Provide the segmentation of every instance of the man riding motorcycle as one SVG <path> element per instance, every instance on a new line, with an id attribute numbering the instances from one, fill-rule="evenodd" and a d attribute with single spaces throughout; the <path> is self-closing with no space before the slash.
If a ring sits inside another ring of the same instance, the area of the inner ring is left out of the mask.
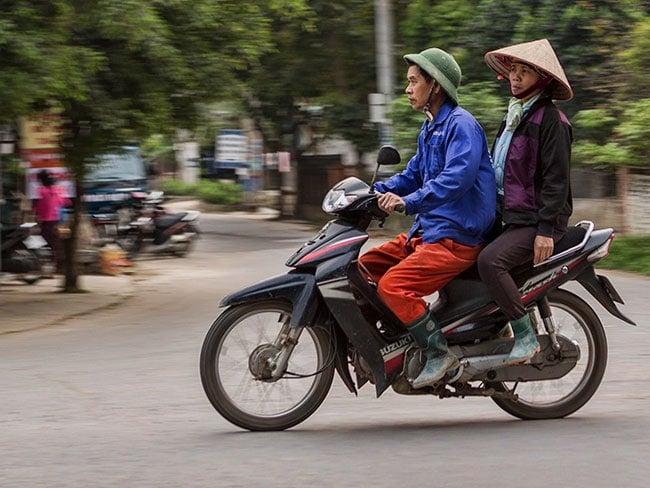
<path id="1" fill-rule="evenodd" d="M 442 378 L 447 370 L 457 367 L 458 359 L 448 351 L 447 343 L 434 315 L 429 311 L 423 297 L 434 293 L 475 262 L 495 217 L 496 190 L 486 137 L 482 128 L 473 116 L 458 105 L 457 89 L 461 79 L 461 69 L 451 55 L 437 48 L 431 48 L 416 54 L 403 56 L 408 65 L 406 94 L 413 109 L 424 113 L 426 117 L 420 132 L 417 151 L 403 172 L 375 185 L 379 208 L 389 214 L 401 207 L 408 214 L 417 216 L 408 234 L 404 233 L 364 254 L 360 259 L 360 264 L 377 284 L 379 296 L 406 326 L 427 359 L 422 371 L 412 384 L 413 388 L 421 388 L 432 384 Z"/>

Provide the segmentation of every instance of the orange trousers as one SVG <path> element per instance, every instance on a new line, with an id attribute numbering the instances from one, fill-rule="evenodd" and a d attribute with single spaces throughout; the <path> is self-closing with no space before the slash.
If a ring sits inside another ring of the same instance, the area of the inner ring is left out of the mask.
<path id="1" fill-rule="evenodd" d="M 444 239 L 435 243 L 423 243 L 421 237 L 413 237 L 407 243 L 407 235 L 403 233 L 396 236 L 393 240 L 371 249 L 359 258 L 360 264 L 377 284 L 379 296 L 401 321 L 407 324 L 423 316 L 427 309 L 427 305 L 423 297 L 433 294 L 444 286 L 458 274 L 471 266 L 476 260 L 483 246 L 470 246 L 461 244 L 449 239 Z"/>

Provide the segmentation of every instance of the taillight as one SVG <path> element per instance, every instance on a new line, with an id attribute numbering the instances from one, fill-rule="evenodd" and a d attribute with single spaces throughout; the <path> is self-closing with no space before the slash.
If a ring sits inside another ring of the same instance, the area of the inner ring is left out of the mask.
<path id="1" fill-rule="evenodd" d="M 587 262 L 595 262 L 600 260 L 606 257 L 609 253 L 609 249 L 611 245 L 612 241 L 614 237 L 613 233 L 606 242 L 591 253 L 587 257 Z"/>

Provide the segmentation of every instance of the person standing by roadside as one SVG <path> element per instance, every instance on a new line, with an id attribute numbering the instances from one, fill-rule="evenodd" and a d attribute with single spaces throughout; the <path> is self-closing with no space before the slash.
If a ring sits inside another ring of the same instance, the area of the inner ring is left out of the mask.
<path id="1" fill-rule="evenodd" d="M 549 41 L 543 39 L 505 47 L 485 54 L 485 62 L 502 78 L 508 78 L 512 97 L 493 146 L 492 156 L 498 191 L 498 211 L 497 222 L 502 222 L 502 233 L 481 252 L 478 259 L 478 269 L 494 300 L 510 322 L 514 335 L 514 345 L 506 360 L 506 364 L 517 364 L 530 360 L 540 348 L 530 317 L 525 308 L 512 275 L 516 270 L 538 264 L 551 256 L 555 245 L 565 233 L 572 210 L 572 201 L 570 183 L 570 165 L 572 129 L 567 117 L 554 105 L 553 100 L 571 100 L 573 93 L 563 69 Z"/>
<path id="2" fill-rule="evenodd" d="M 47 170 L 43 169 L 37 175 L 39 181 L 41 185 L 38 190 L 38 198 L 34 205 L 34 212 L 43 237 L 51 248 L 57 273 L 63 272 L 63 267 L 64 257 L 58 227 L 61 217 L 62 209 L 66 206 L 70 204 L 69 200 L 64 196 L 62 188 L 55 184 L 54 180 Z"/>
<path id="3" fill-rule="evenodd" d="M 461 79 L 461 69 L 451 55 L 437 48 L 430 48 L 419 53 L 403 56 L 408 65 L 406 94 L 413 109 L 424 113 L 426 117 L 418 137 L 417 150 L 404 171 L 373 187 L 379 193 L 378 206 L 389 214 L 401 206 L 408 215 L 416 215 L 409 233 L 400 233 L 392 240 L 370 250 L 360 257 L 359 264 L 377 285 L 378 295 L 405 325 L 426 359 L 425 367 L 411 385 L 416 389 L 433 384 L 458 365 L 458 360 L 448 349 L 445 337 L 423 298 L 437 291 L 474 263 L 485 241 L 485 235 L 492 226 L 496 209 L 496 189 L 486 136 L 482 128 L 473 116 L 458 105 L 457 89 Z"/>

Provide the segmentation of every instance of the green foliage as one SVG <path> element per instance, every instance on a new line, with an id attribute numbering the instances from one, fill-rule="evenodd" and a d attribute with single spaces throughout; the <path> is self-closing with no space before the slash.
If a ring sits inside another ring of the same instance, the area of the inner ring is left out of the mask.
<path id="1" fill-rule="evenodd" d="M 198 184 L 196 190 L 196 195 L 202 200 L 208 203 L 215 204 L 238 204 L 242 202 L 242 190 L 240 185 L 226 183 L 215 181 L 201 180 Z"/>
<path id="2" fill-rule="evenodd" d="M 618 57 L 621 63 L 621 67 L 626 73 L 625 81 L 623 85 L 623 91 L 628 99 L 650 98 L 650 87 L 648 83 L 648 78 L 650 75 L 650 18 L 646 14 L 635 26 L 631 31 L 628 37 L 627 41 Z"/>
<path id="3" fill-rule="evenodd" d="M 417 145 L 417 138 L 424 120 L 424 115 L 413 110 L 406 97 L 396 98 L 391 104 L 387 115 L 391 121 L 393 131 L 392 136 L 392 144 L 399 149 L 403 162 L 408 161 L 415 153 Z"/>
<path id="4" fill-rule="evenodd" d="M 262 130 L 270 150 L 282 150 L 293 149 L 295 128 L 302 123 L 320 124 L 328 134 L 337 134 L 353 142 L 361 150 L 377 147 L 378 139 L 367 123 L 368 118 L 367 95 L 375 91 L 374 9 L 372 0 L 309 0 L 311 14 L 306 22 L 292 22 L 283 16 L 276 16 L 273 20 L 276 49 L 263 58 L 259 64 L 251 66 L 248 80 L 251 91 L 248 97 L 248 114 L 254 117 L 258 128 Z M 310 109 L 315 107 L 325 108 L 315 113 Z"/>
<path id="5" fill-rule="evenodd" d="M 460 105 L 474 115 L 483 128 L 490 146 L 493 141 L 506 109 L 506 99 L 494 94 L 491 89 L 492 82 L 483 82 L 462 86 L 459 91 Z M 388 114 L 393 128 L 393 144 L 400 149 L 403 161 L 407 161 L 414 155 L 417 144 L 417 138 L 424 120 L 424 115 L 413 110 L 405 96 L 392 101 Z"/>
<path id="6" fill-rule="evenodd" d="M 507 110 L 508 97 L 495 93 L 494 88 L 495 82 L 479 82 L 468 85 L 462 85 L 459 92 L 460 105 L 467 110 L 476 118 L 483 128 L 486 134 L 490 147 L 493 142 L 503 118 Z"/>
<path id="7" fill-rule="evenodd" d="M 580 141 L 573 144 L 572 151 L 572 164 L 584 164 L 591 165 L 597 169 L 611 170 L 622 162 L 628 162 L 630 159 L 628 151 L 618 143 L 614 142 L 608 142 L 601 144 L 589 141 Z"/>
<path id="8" fill-rule="evenodd" d="M 612 168 L 618 164 L 637 165 L 647 165 L 650 158 L 650 99 L 641 99 L 632 105 L 628 105 L 616 116 L 610 115 L 610 111 L 603 109 L 593 109 L 580 111 L 574 118 L 574 125 L 576 129 L 576 142 L 573 147 L 572 160 L 575 163 L 591 164 L 601 168 Z"/>
<path id="9" fill-rule="evenodd" d="M 184 181 L 175 179 L 165 179 L 162 183 L 161 187 L 162 191 L 169 195 L 182 196 L 192 196 L 196 194 L 196 185 L 194 184 L 185 183 Z"/>
<path id="10" fill-rule="evenodd" d="M 618 120 L 614 115 L 610 114 L 610 110 L 602 108 L 595 108 L 580 111 L 573 117 L 572 121 L 575 131 L 574 135 L 577 140 L 596 140 L 601 141 L 605 140 L 611 136 Z"/>
<path id="11" fill-rule="evenodd" d="M 614 240 L 611 247 L 609 255 L 603 260 L 598 263 L 598 267 L 633 272 L 650 276 L 650 236 L 617 236 Z"/>
<path id="12" fill-rule="evenodd" d="M 205 180 L 201 180 L 195 184 L 190 184 L 174 179 L 168 179 L 163 181 L 162 186 L 162 190 L 169 195 L 186 196 L 193 196 L 198 198 L 207 203 L 229 205 L 242 203 L 243 198 L 242 189 L 240 185 L 225 182 Z"/>
<path id="13" fill-rule="evenodd" d="M 620 123 L 615 130 L 615 134 L 619 137 L 623 146 L 627 149 L 629 156 L 626 162 L 629 164 L 647 165 L 650 160 L 650 98 L 639 100 L 634 104 L 626 108 L 622 114 Z"/>
<path id="14" fill-rule="evenodd" d="M 11 121 L 38 108 L 47 106 L 60 109 L 70 125 L 64 150 L 71 164 L 82 165 L 86 155 L 79 157 L 74 152 L 95 152 L 80 149 L 85 145 L 105 146 L 142 139 L 152 133 L 172 133 L 178 127 L 193 128 L 200 119 L 199 105 L 207 101 L 242 95 L 241 82 L 249 69 L 275 47 L 271 13 L 282 14 L 289 21 L 309 10 L 304 0 L 279 0 L 263 3 L 253 0 L 241 0 L 237 2 L 216 2 L 209 0 L 177 0 L 170 2 L 131 0 L 101 0 L 90 2 L 63 0 L 38 2 L 0 0 L 3 16 L 0 22 L 0 57 L 3 61 L 0 73 L 0 118 Z"/>
<path id="15" fill-rule="evenodd" d="M 140 146 L 140 151 L 144 159 L 148 161 L 158 159 L 171 160 L 174 156 L 173 142 L 163 134 L 153 134 L 145 139 Z"/>

